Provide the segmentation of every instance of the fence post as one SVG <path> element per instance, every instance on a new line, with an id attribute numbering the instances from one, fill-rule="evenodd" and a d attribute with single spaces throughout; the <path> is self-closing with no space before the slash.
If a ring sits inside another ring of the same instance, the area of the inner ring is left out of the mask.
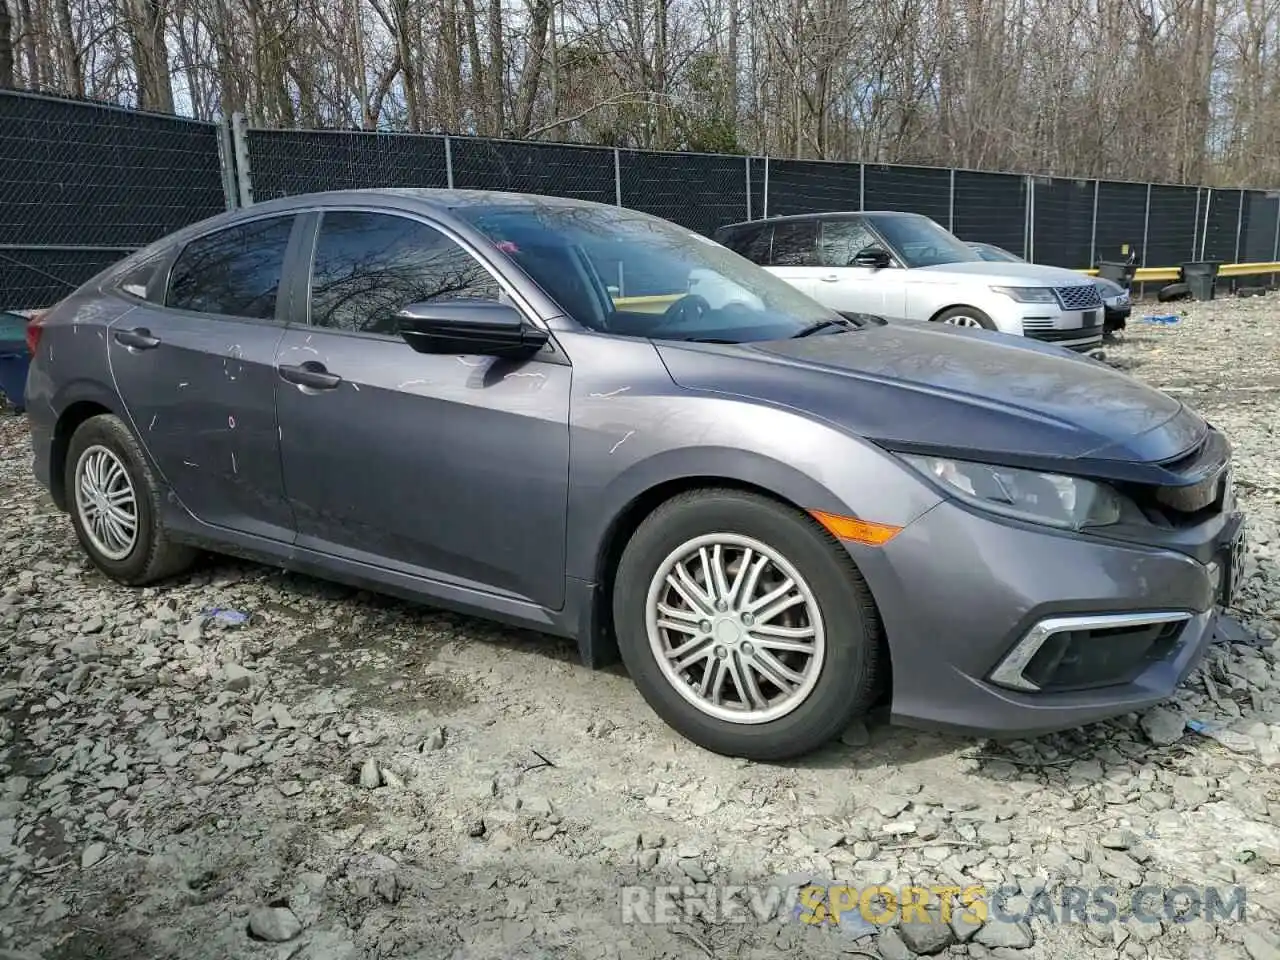
<path id="1" fill-rule="evenodd" d="M 454 189 L 454 175 L 451 138 L 446 134 L 444 137 L 444 146 L 447 188 Z"/>
<path id="2" fill-rule="evenodd" d="M 955 168 L 949 169 L 949 199 L 948 228 L 949 232 L 955 233 L 955 221 L 954 217 L 955 209 L 955 194 L 956 172 Z"/>
<path id="3" fill-rule="evenodd" d="M 1093 202 L 1091 232 L 1090 251 L 1088 267 L 1093 268 L 1095 265 L 1097 257 L 1096 249 L 1097 227 L 1098 208 L 1100 185 L 1100 180 L 1095 178 L 1095 186 Z"/>
<path id="4" fill-rule="evenodd" d="M 1196 254 L 1196 243 L 1200 230 L 1200 201 L 1203 188 L 1197 187 L 1195 207 L 1195 214 L 1193 222 L 1193 227 L 1190 258 L 1193 260 L 1197 259 Z"/>
<path id="5" fill-rule="evenodd" d="M 767 154 L 764 158 L 763 191 L 763 204 L 762 219 L 768 219 L 769 187 L 770 159 Z"/>
<path id="6" fill-rule="evenodd" d="M 622 207 L 622 186 L 620 156 L 620 149 L 616 147 L 613 150 L 615 188 L 615 206 Z"/>
<path id="7" fill-rule="evenodd" d="M 1280 262 L 1280 190 L 1274 195 L 1277 202 L 1275 225 L 1275 234 L 1273 242 L 1273 262 Z M 1272 274 L 1273 280 L 1276 275 Z"/>
<path id="8" fill-rule="evenodd" d="M 1024 205 L 1025 220 L 1024 233 L 1024 255 L 1028 261 L 1034 263 L 1034 235 L 1035 207 L 1035 176 L 1027 176 L 1025 179 L 1027 196 Z"/>
<path id="9" fill-rule="evenodd" d="M 744 159 L 745 182 L 746 194 L 746 218 L 748 222 L 752 219 L 751 172 L 751 158 L 749 154 Z"/>
<path id="10" fill-rule="evenodd" d="M 859 212 L 865 211 L 865 163 L 859 162 Z"/>
<path id="11" fill-rule="evenodd" d="M 1204 219 L 1201 228 L 1201 235 L 1200 254 L 1199 259 L 1203 260 L 1206 254 L 1207 236 L 1208 221 L 1211 210 L 1213 194 L 1213 188 L 1207 188 L 1207 194 Z"/>
<path id="12" fill-rule="evenodd" d="M 236 209 L 239 205 L 237 193 L 236 176 L 235 171 L 236 167 L 229 125 L 224 118 L 217 121 L 216 130 L 220 169 L 225 206 L 228 211 Z"/>
<path id="13" fill-rule="evenodd" d="M 234 112 L 232 118 L 232 129 L 233 149 L 240 206 L 247 207 L 254 204 L 248 140 L 247 122 L 244 113 Z"/>
<path id="14" fill-rule="evenodd" d="M 1235 253 L 1233 262 L 1240 263 L 1240 249 L 1243 221 L 1243 215 L 1245 200 L 1245 190 L 1241 189 L 1239 193 L 1239 204 L 1236 231 L 1235 248 Z"/>
<path id="15" fill-rule="evenodd" d="M 1147 265 L 1147 251 L 1149 232 L 1150 208 L 1151 204 L 1152 184 L 1148 182 L 1146 192 L 1146 197 L 1144 213 L 1144 223 L 1142 239 L 1141 258 L 1141 266 L 1145 268 Z"/>

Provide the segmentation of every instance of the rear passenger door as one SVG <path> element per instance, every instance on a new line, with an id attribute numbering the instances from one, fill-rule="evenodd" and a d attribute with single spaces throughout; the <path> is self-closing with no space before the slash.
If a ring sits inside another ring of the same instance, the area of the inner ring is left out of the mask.
<path id="1" fill-rule="evenodd" d="M 817 255 L 818 225 L 817 220 L 782 220 L 774 222 L 769 265 L 770 271 L 808 295 L 815 297 L 819 263 Z"/>
<path id="2" fill-rule="evenodd" d="M 108 354 L 113 380 L 135 434 L 174 494 L 192 515 L 208 524 L 288 542 L 293 538 L 292 510 L 284 497 L 275 413 L 275 353 L 283 333 L 285 310 L 280 293 L 285 265 L 296 241 L 294 215 L 275 215 L 241 222 L 188 241 L 148 284 L 126 277 L 119 290 L 137 303 L 107 329 Z"/>

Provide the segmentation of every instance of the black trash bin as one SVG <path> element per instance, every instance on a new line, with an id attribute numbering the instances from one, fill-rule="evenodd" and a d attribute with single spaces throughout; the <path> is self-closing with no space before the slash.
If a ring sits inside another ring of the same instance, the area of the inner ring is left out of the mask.
<path id="1" fill-rule="evenodd" d="M 1187 283 L 1195 300 L 1206 301 L 1214 299 L 1217 275 L 1222 261 L 1195 261 L 1193 262 L 1184 262 L 1181 266 L 1183 280 Z"/>
<path id="2" fill-rule="evenodd" d="M 1119 284 L 1126 289 L 1131 289 L 1137 268 L 1136 263 L 1117 261 L 1098 261 L 1097 266 L 1099 278 L 1110 280 Z"/>

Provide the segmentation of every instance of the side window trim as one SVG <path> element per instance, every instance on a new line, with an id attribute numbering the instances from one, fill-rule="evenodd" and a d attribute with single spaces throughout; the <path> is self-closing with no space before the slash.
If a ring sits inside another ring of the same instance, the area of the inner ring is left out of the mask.
<path id="1" fill-rule="evenodd" d="M 286 255 L 284 269 L 287 280 L 281 284 L 285 295 L 285 308 L 283 323 L 287 326 L 310 326 L 310 298 L 311 276 L 322 213 L 317 207 L 298 211 L 295 226 L 295 232 Z"/>
<path id="2" fill-rule="evenodd" d="M 164 282 L 157 305 L 167 312 L 185 316 L 229 322 L 279 326 L 287 322 L 287 311 L 281 308 L 287 303 L 288 275 L 287 271 L 294 248 L 299 239 L 302 218 L 299 210 L 285 210 L 244 217 L 190 237 L 170 250 L 163 272 Z M 173 270 L 179 259 L 189 246 L 197 241 L 215 236 L 228 230 L 265 220 L 292 218 L 291 230 L 286 245 L 281 267 L 281 280 L 277 289 L 274 315 L 270 318 L 259 318 L 192 310 L 169 305 L 167 301 Z"/>
<path id="3" fill-rule="evenodd" d="M 325 213 L 352 212 L 388 216 L 416 223 L 436 231 L 455 244 L 476 262 L 511 300 L 526 321 L 551 332 L 516 285 L 512 282 L 485 257 L 480 254 L 470 240 L 436 219 L 417 212 L 366 204 L 344 204 L 311 208 L 305 213 L 314 217 L 314 224 L 310 232 L 303 275 L 299 284 L 299 290 L 302 300 L 302 325 L 313 327 L 311 312 L 312 300 L 311 291 L 314 269 L 314 261 Z M 326 333 L 382 340 L 401 340 L 396 336 L 382 333 L 324 328 Z"/>

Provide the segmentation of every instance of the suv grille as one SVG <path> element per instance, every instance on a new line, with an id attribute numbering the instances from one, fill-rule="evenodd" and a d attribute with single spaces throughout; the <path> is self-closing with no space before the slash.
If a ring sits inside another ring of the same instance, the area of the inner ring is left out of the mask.
<path id="1" fill-rule="evenodd" d="M 1055 288 L 1056 294 L 1064 310 L 1085 310 L 1094 309 L 1102 306 L 1102 301 L 1097 287 L 1091 284 Z"/>

